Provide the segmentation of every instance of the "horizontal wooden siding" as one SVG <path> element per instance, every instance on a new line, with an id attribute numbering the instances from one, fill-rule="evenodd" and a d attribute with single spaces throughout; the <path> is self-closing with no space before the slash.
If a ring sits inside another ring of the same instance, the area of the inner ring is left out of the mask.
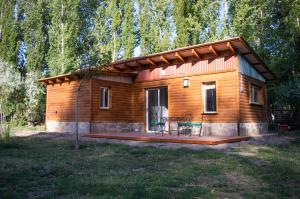
<path id="1" fill-rule="evenodd" d="M 79 81 L 73 81 L 71 82 L 65 82 L 60 84 L 48 85 L 47 88 L 47 93 L 46 116 L 46 120 L 50 120 L 66 122 L 75 121 L 76 117 L 75 112 L 76 96 L 76 92 L 79 85 Z M 79 121 L 90 121 L 90 80 L 85 80 L 81 86 L 78 104 L 79 114 L 78 112 Z"/>
<path id="2" fill-rule="evenodd" d="M 241 91 L 240 94 L 240 122 L 245 123 L 267 122 L 267 106 L 266 91 L 266 87 L 265 83 L 258 80 L 256 80 L 248 76 L 241 74 L 239 75 Z M 250 85 L 251 83 L 257 85 L 259 85 L 262 89 L 263 100 L 263 104 L 261 105 L 250 104 Z"/>
<path id="3" fill-rule="evenodd" d="M 183 78 L 177 78 L 165 79 L 158 81 L 152 81 L 138 82 L 133 85 L 133 119 L 138 122 L 145 122 L 146 109 L 145 106 L 145 90 L 148 88 L 167 86 L 168 87 L 169 105 L 169 116 L 174 117 L 181 116 L 187 113 L 192 113 L 194 121 L 202 121 L 203 104 L 202 87 L 202 83 L 215 81 L 217 90 L 217 114 L 208 115 L 210 114 L 203 115 L 203 122 L 217 122 L 228 123 L 237 121 L 237 84 L 236 86 L 237 79 L 236 70 L 231 72 L 228 72 L 204 75 L 193 76 L 189 77 L 190 83 L 190 88 L 183 88 Z"/>

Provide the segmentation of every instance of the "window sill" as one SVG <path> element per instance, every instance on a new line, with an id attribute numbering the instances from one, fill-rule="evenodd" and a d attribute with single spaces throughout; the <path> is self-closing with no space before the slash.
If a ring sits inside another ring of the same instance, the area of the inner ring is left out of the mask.
<path id="1" fill-rule="evenodd" d="M 100 107 L 100 110 L 109 110 L 109 107 Z"/>
<path id="2" fill-rule="evenodd" d="M 255 102 L 251 102 L 248 104 L 258 106 L 263 106 L 263 104 Z"/>
<path id="3" fill-rule="evenodd" d="M 216 112 L 203 112 L 202 115 L 215 115 L 219 113 Z"/>

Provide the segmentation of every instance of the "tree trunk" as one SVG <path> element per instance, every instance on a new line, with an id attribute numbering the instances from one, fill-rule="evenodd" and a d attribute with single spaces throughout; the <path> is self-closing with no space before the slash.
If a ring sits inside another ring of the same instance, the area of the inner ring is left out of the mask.
<path id="1" fill-rule="evenodd" d="M 62 2 L 61 9 L 61 19 L 62 17 L 61 24 L 61 29 L 62 33 L 61 38 L 61 54 L 62 58 L 61 63 L 61 73 L 64 73 L 64 60 L 65 62 L 64 57 L 64 20 L 63 22 L 64 16 L 64 5 Z"/>
<path id="2" fill-rule="evenodd" d="M 80 80 L 79 86 L 78 86 L 76 94 L 76 107 L 75 111 L 76 119 L 76 125 L 75 140 L 75 149 L 78 150 L 80 146 L 79 145 L 79 134 L 78 119 L 78 112 L 79 114 L 78 106 L 79 96 L 81 87 L 83 80 Z"/>

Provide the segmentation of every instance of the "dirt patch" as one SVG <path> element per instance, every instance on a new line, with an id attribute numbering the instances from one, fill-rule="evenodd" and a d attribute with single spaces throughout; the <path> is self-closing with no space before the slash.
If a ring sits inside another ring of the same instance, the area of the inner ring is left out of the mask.
<path id="1" fill-rule="evenodd" d="M 218 197 L 222 197 L 225 196 L 231 198 L 241 198 L 245 197 L 244 194 L 253 194 L 260 193 L 261 189 L 266 189 L 268 185 L 262 181 L 251 176 L 236 172 L 232 172 L 226 173 L 225 178 L 226 184 L 232 185 L 231 189 L 236 193 L 231 193 L 225 192 L 221 190 L 216 192 L 217 195 L 218 193 Z M 264 193 L 270 196 L 271 193 Z"/>
<path id="2" fill-rule="evenodd" d="M 247 193 L 253 194 L 261 192 L 260 191 L 260 190 L 267 187 L 267 185 L 261 181 L 254 178 L 254 177 L 238 173 L 239 172 L 229 172 L 224 175 L 220 176 L 202 176 L 197 179 L 197 186 L 205 187 L 206 188 L 210 190 L 212 194 L 216 196 L 218 198 L 245 198 L 244 194 Z"/>
<path id="3" fill-rule="evenodd" d="M 283 136 L 279 136 L 275 134 L 269 134 L 262 136 L 254 137 L 250 140 L 249 140 L 248 144 L 253 145 L 273 145 L 288 144 L 288 143 L 297 139 L 299 139 L 295 136 L 289 136 L 291 135 Z"/>
<path id="4" fill-rule="evenodd" d="M 254 192 L 259 190 L 263 185 L 263 183 L 258 181 L 258 180 L 253 177 L 248 175 L 244 175 L 240 173 L 236 172 L 229 172 L 228 174 L 227 172 L 225 177 L 229 184 L 231 184 L 242 191 L 246 190 L 248 191 L 252 191 Z"/>

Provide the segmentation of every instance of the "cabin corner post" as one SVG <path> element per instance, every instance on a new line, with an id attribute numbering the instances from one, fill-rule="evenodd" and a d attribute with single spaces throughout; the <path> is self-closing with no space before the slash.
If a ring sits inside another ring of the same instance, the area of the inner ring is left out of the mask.
<path id="1" fill-rule="evenodd" d="M 46 85 L 46 100 L 45 115 L 45 122 L 44 120 L 45 124 L 45 130 L 48 131 L 47 121 L 48 113 L 49 113 L 48 110 L 49 112 L 48 105 L 48 96 L 49 98 L 48 87 L 50 85 Z"/>
<path id="2" fill-rule="evenodd" d="M 236 118 L 237 122 L 237 133 L 239 137 L 240 135 L 240 85 L 241 87 L 240 82 L 240 68 L 239 64 L 238 55 L 236 52 L 235 55 L 234 54 L 236 61 L 236 78 L 237 84 L 236 82 L 237 88 L 237 97 L 236 95 L 237 99 L 237 114 L 236 112 L 237 120 Z"/>
<path id="3" fill-rule="evenodd" d="M 89 101 L 90 105 L 90 109 L 89 112 L 90 110 L 89 125 L 89 132 L 91 135 L 92 131 L 91 133 L 92 129 L 92 83 L 93 81 L 91 77 L 89 82 L 90 86 L 89 84 L 90 90 L 90 92 L 89 99 L 90 97 Z"/>

